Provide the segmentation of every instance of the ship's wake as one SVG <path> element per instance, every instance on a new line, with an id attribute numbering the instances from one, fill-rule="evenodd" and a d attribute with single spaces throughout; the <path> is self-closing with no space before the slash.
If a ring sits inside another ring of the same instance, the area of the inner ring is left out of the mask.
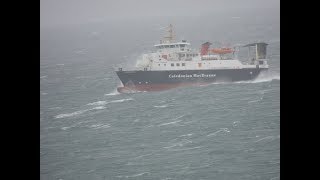
<path id="1" fill-rule="evenodd" d="M 117 89 L 114 89 L 113 91 L 107 94 L 104 94 L 104 96 L 113 96 L 121 94 L 122 93 L 119 93 Z"/>
<path id="2" fill-rule="evenodd" d="M 210 84 L 231 84 L 235 83 L 236 84 L 240 84 L 245 83 L 243 84 L 250 83 L 259 83 L 275 81 L 280 81 L 280 74 L 276 73 L 265 72 L 267 73 L 262 73 L 257 76 L 258 77 L 252 80 L 243 81 L 231 82 L 215 82 Z"/>
<path id="3" fill-rule="evenodd" d="M 271 72 L 262 72 L 262 73 L 258 75 L 258 77 L 253 80 L 249 81 L 237 82 L 240 83 L 257 83 L 268 82 L 276 80 L 277 82 L 277 80 L 280 81 L 280 74 Z"/>

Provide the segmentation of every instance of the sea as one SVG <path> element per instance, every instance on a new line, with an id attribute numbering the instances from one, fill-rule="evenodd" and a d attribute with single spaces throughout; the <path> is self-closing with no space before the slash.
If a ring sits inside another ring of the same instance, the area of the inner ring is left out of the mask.
<path id="1" fill-rule="evenodd" d="M 280 179 L 280 20 L 278 15 L 268 15 L 253 16 L 244 13 L 238 17 L 228 16 L 222 18 L 214 16 L 208 21 L 203 21 L 203 17 L 193 17 L 122 19 L 116 20 L 108 19 L 86 23 L 52 27 L 42 27 L 40 37 L 41 48 L 40 59 L 40 178 L 44 180 L 69 180 L 73 179 L 88 180 L 181 180 L 275 180 Z M 199 49 L 201 44 L 207 41 L 217 44 L 244 44 L 257 41 L 268 42 L 269 71 L 254 80 L 234 83 L 215 83 L 207 85 L 178 88 L 156 92 L 138 92 L 120 95 L 115 89 L 121 84 L 113 69 L 121 65 L 133 66 L 140 54 L 152 51 L 152 46 L 158 42 L 164 34 L 162 29 L 170 23 L 174 26 L 177 38 L 186 39 L 195 49 Z"/>

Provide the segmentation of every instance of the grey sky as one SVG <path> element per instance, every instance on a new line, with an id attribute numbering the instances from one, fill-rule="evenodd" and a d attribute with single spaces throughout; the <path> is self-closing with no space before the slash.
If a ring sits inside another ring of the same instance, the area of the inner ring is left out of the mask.
<path id="1" fill-rule="evenodd" d="M 257 12 L 262 11 L 278 11 L 280 7 L 280 0 L 41 0 L 40 17 L 41 27 L 71 24 L 75 24 L 93 22 L 97 21 L 125 19 L 132 18 L 149 18 L 163 16 L 163 17 L 174 16 L 198 16 L 217 13 L 221 12 L 226 14 L 231 13 L 244 12 L 253 10 Z"/>

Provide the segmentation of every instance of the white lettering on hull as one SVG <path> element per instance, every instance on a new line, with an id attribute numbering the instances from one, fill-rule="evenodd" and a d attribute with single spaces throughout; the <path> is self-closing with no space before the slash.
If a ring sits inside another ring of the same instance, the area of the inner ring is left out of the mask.
<path id="1" fill-rule="evenodd" d="M 170 73 L 169 78 L 213 78 L 217 75 L 213 74 L 171 74 Z"/>

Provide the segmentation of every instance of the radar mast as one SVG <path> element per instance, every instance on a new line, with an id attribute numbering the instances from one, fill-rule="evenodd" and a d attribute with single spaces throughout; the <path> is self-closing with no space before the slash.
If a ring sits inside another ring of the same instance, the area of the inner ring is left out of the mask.
<path id="1" fill-rule="evenodd" d="M 167 43 L 172 43 L 173 41 L 174 39 L 175 41 L 175 37 L 172 24 L 170 24 L 167 31 L 168 34 L 164 37 L 164 42 Z"/>

